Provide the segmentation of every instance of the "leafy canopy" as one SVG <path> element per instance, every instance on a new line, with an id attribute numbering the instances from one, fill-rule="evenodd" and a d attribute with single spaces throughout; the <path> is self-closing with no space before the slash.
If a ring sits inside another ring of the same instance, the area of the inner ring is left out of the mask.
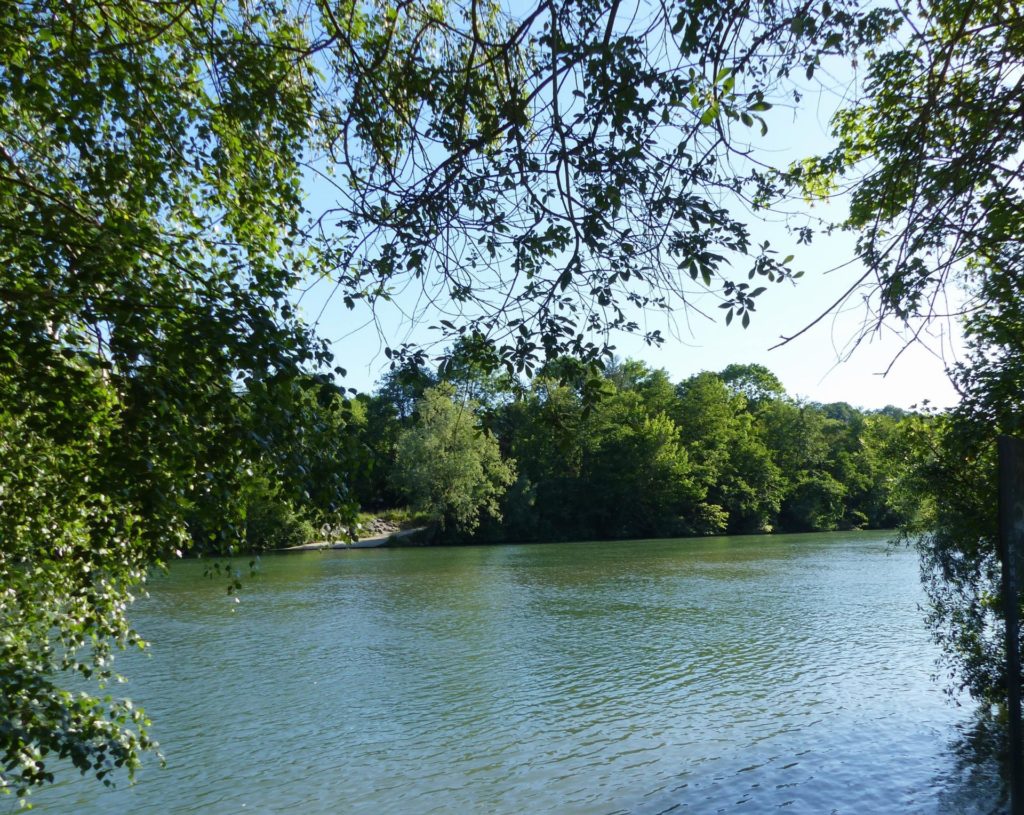
<path id="1" fill-rule="evenodd" d="M 849 214 L 844 226 L 858 234 L 857 252 L 865 267 L 863 279 L 876 294 L 877 324 L 890 316 L 903 320 L 948 316 L 958 305 L 951 289 L 954 284 L 970 295 L 986 296 L 977 287 L 983 280 L 1011 273 L 1020 263 L 1018 239 L 1022 226 L 1022 130 L 1018 117 L 1006 114 L 1019 106 L 1022 93 L 1019 72 L 1024 46 L 1019 35 L 1023 12 L 1018 4 L 1001 0 L 933 0 L 927 3 L 897 2 L 893 6 L 907 22 L 898 34 L 866 52 L 866 78 L 861 96 L 837 114 L 833 124 L 838 146 L 824 157 L 806 161 L 791 173 L 811 196 L 842 190 L 849 192 Z M 969 299 L 962 313 L 972 311 Z"/>

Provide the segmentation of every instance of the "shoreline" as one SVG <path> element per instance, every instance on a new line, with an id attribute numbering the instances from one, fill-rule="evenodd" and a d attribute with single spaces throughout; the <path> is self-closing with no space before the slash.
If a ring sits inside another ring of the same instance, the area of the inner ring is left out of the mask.
<path id="1" fill-rule="evenodd" d="M 411 529 L 401 530 L 360 538 L 352 542 L 340 541 L 321 541 L 298 545 L 277 550 L 284 552 L 382 548 L 391 544 L 407 543 L 413 536 L 426 530 L 428 527 L 416 527 Z"/>

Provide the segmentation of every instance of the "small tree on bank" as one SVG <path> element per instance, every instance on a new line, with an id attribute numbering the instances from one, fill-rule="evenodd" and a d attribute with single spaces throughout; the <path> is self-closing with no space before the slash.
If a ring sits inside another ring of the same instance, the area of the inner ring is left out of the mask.
<path id="1" fill-rule="evenodd" d="M 443 527 L 452 527 L 468 532 L 476 530 L 482 512 L 500 521 L 499 500 L 515 477 L 515 462 L 502 460 L 497 440 L 480 428 L 477 416 L 477 405 L 472 401 L 461 403 L 454 401 L 454 389 L 447 384 L 426 390 L 418 405 L 420 423 L 402 432 L 398 442 L 395 479 L 417 510 L 435 517 Z"/>

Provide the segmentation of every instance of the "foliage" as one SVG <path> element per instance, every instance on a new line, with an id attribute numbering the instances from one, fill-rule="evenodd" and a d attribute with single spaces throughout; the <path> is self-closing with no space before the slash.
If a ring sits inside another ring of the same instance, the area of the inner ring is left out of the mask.
<path id="1" fill-rule="evenodd" d="M 941 645 L 951 691 L 967 690 L 976 698 L 993 705 L 1005 700 L 1005 663 L 1002 628 L 1003 612 L 998 598 L 1001 570 L 997 559 L 996 466 L 994 443 L 997 428 L 978 426 L 969 415 L 959 410 L 915 434 L 912 448 L 913 466 L 908 476 L 908 486 L 922 503 L 921 512 L 902 530 L 905 539 L 917 546 L 922 558 L 922 576 L 929 603 L 928 621 L 937 642 Z"/>
<path id="2" fill-rule="evenodd" d="M 486 518 L 471 536 L 474 541 L 563 540 L 834 529 L 856 527 L 891 527 L 915 512 L 914 499 L 899 487 L 907 484 L 907 429 L 918 417 L 912 413 L 898 418 L 892 411 L 864 412 L 846 405 L 797 404 L 782 393 L 750 401 L 715 373 L 705 372 L 673 386 L 664 371 L 656 371 L 635 360 L 616 361 L 602 374 L 575 360 L 565 358 L 544 367 L 566 380 L 537 375 L 527 387 L 516 383 L 488 410 L 478 409 L 479 420 L 491 430 L 506 456 L 516 461 L 518 477 L 500 500 L 502 523 Z M 424 474 L 420 492 L 428 492 L 431 478 L 442 482 L 433 488 L 443 490 L 453 480 L 440 468 Z M 749 366 L 763 382 L 778 382 L 772 372 Z M 422 426 L 420 413 L 400 433 L 405 435 Z M 445 541 L 466 540 L 465 531 L 441 534 Z M 418 460 L 429 460 L 431 453 L 418 452 Z"/>
<path id="3" fill-rule="evenodd" d="M 576 503 L 562 506 L 563 519 L 571 522 L 576 517 L 577 533 L 589 538 L 662 535 L 691 533 L 706 491 L 697 482 L 678 428 L 667 414 L 650 410 L 639 392 L 629 390 L 607 394 L 585 418 L 581 436 L 579 487 L 575 492 Z"/>
<path id="4" fill-rule="evenodd" d="M 258 551 L 275 548 L 284 548 L 306 544 L 318 539 L 317 530 L 302 506 L 296 504 L 284 497 L 269 479 L 261 479 L 247 485 L 244 528 L 244 537 L 239 542 L 240 546 Z"/>
<path id="5" fill-rule="evenodd" d="M 237 544 L 256 520 L 246 507 L 272 479 L 278 495 L 343 521 L 352 509 L 344 491 L 345 461 L 299 473 L 298 434 L 288 415 L 309 369 L 328 361 L 323 348 L 297 320 L 286 302 L 305 260 L 298 241 L 300 158 L 308 141 L 313 87 L 311 66 L 292 57 L 305 43 L 281 9 L 199 2 L 186 7 L 145 2 L 0 3 L 0 408 L 0 650 L 0 785 L 19 794 L 52 779 L 52 761 L 60 757 L 110 783 L 117 768 L 135 769 L 142 749 L 152 746 L 143 712 L 108 695 L 113 649 L 138 642 L 125 610 L 151 566 L 186 551 L 219 552 Z"/>
<path id="6" fill-rule="evenodd" d="M 844 486 L 828 473 L 822 472 L 814 472 L 796 482 L 792 487 L 785 506 L 783 521 L 787 529 L 795 531 L 813 531 L 835 529 L 840 523 L 843 513 Z"/>
<path id="7" fill-rule="evenodd" d="M 1022 264 L 1024 133 L 1020 117 L 1008 114 L 1024 102 L 1020 71 L 1024 50 L 1021 6 L 1004 0 L 933 0 L 927 3 L 894 3 L 906 22 L 897 37 L 864 54 L 866 80 L 862 95 L 836 116 L 834 127 L 839 145 L 828 155 L 796 167 L 792 175 L 811 196 L 847 188 L 850 206 L 845 226 L 858 234 L 857 250 L 866 267 L 864 281 L 874 288 L 876 311 L 869 330 L 890 315 L 920 328 L 954 310 L 965 316 L 971 351 L 953 373 L 964 402 L 929 432 L 917 434 L 907 481 L 920 495 L 926 511 L 906 531 L 921 549 L 933 630 L 948 659 L 951 680 L 983 700 L 994 701 L 1001 695 L 1001 610 L 996 602 L 994 439 L 998 433 L 1021 433 L 1021 356 L 1024 346 L 1019 300 Z"/>
<path id="8" fill-rule="evenodd" d="M 942 645 L 951 688 L 969 691 L 976 698 L 990 704 L 1003 704 L 1006 698 L 1004 610 L 1000 597 L 1001 566 L 998 557 L 997 507 L 998 502 L 996 439 L 1001 434 L 1024 436 L 1024 384 L 1022 380 L 1024 345 L 1024 317 L 1013 269 L 1001 269 L 982 284 L 987 305 L 966 321 L 971 353 L 955 369 L 956 382 L 964 395 L 962 403 L 930 428 L 918 430 L 909 440 L 913 464 L 906 489 L 923 498 L 924 512 L 903 530 L 906 539 L 916 544 L 922 556 L 924 584 L 930 603 L 929 622 L 936 640 Z"/>
<path id="9" fill-rule="evenodd" d="M 378 384 L 376 395 L 392 407 L 398 418 L 403 422 L 413 420 L 419 402 L 427 389 L 436 385 L 438 381 L 436 375 L 421 365 L 410 362 L 403 365 L 395 365 L 386 373 Z"/>
<path id="10" fill-rule="evenodd" d="M 414 507 L 435 517 L 445 527 L 471 532 L 478 526 L 481 513 L 500 519 L 498 500 L 515 478 L 515 462 L 502 459 L 496 440 L 478 427 L 477 406 L 471 402 L 455 402 L 454 388 L 442 385 L 427 389 L 418 405 L 419 423 L 403 431 L 398 440 L 395 474 L 396 481 L 410 498 Z"/>
<path id="11" fill-rule="evenodd" d="M 1022 21 L 1019 5 L 1003 1 L 936 0 L 927 4 L 895 3 L 908 22 L 898 38 L 867 54 L 867 76 L 862 100 L 837 115 L 834 126 L 840 144 L 825 158 L 806 162 L 796 173 L 809 190 L 833 187 L 845 177 L 853 178 L 847 227 L 858 232 L 858 253 L 878 288 L 878 320 L 890 314 L 902 319 L 947 313 L 947 285 L 1002 274 L 1002 255 L 1015 252 L 1022 224 L 1022 194 L 1018 180 L 1022 168 L 1021 127 L 1016 118 L 1005 114 L 1020 103 L 1022 90 L 1016 73 L 1024 53 L 1017 31 Z"/>
<path id="12" fill-rule="evenodd" d="M 8 372 L 0 379 L 5 397 L 0 403 L 0 500 L 4 509 L 0 516 L 0 576 L 4 589 L 0 604 L 3 625 L 0 637 L 0 713 L 2 717 L 3 783 L 19 791 L 51 779 L 46 757 L 61 755 L 85 772 L 94 771 L 104 782 L 116 767 L 134 767 L 139 751 L 154 746 L 144 730 L 147 722 L 142 712 L 123 701 L 67 690 L 58 679 L 61 670 L 104 681 L 110 677 L 109 662 L 113 647 L 139 643 L 122 613 L 133 586 L 142 580 L 148 563 L 141 545 L 142 523 L 114 498 L 95 492 L 95 479 L 104 473 L 118 447 L 117 402 L 98 374 L 70 360 L 62 375 L 79 378 L 57 426 L 46 427 L 44 405 L 38 394 L 24 393 Z"/>
<path id="13" fill-rule="evenodd" d="M 734 364 L 729 365 L 719 373 L 719 378 L 735 392 L 744 396 L 749 404 L 757 405 L 764 401 L 771 399 L 777 399 L 785 394 L 785 389 L 778 377 L 763 365 L 755 364 Z"/>
<path id="14" fill-rule="evenodd" d="M 719 531 L 740 532 L 769 531 L 773 528 L 781 499 L 783 484 L 780 470 L 772 460 L 769 448 L 763 443 L 744 395 L 732 392 L 721 377 L 711 372 L 703 372 L 678 385 L 678 406 L 676 414 L 684 438 L 691 450 L 691 456 L 701 469 L 703 481 L 707 484 L 709 503 L 720 508 L 727 520 Z"/>

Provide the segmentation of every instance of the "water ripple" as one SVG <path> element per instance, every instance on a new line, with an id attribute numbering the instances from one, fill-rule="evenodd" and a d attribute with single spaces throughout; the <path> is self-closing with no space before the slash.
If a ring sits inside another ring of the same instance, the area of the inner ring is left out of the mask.
<path id="1" fill-rule="evenodd" d="M 994 731 L 948 703 L 930 679 L 936 654 L 922 626 L 916 564 L 910 552 L 887 553 L 881 536 L 847 535 L 482 548 L 314 553 L 266 560 L 236 606 L 190 562 L 157 581 L 135 615 L 142 634 L 155 643 L 149 658 L 123 659 L 119 667 L 134 679 L 129 690 L 154 716 L 169 768 L 146 768 L 137 787 L 104 792 L 72 776 L 35 797 L 39 811 L 58 813 L 329 813 L 645 815 L 664 813 L 982 813 L 998 811 L 1002 796 Z"/>

